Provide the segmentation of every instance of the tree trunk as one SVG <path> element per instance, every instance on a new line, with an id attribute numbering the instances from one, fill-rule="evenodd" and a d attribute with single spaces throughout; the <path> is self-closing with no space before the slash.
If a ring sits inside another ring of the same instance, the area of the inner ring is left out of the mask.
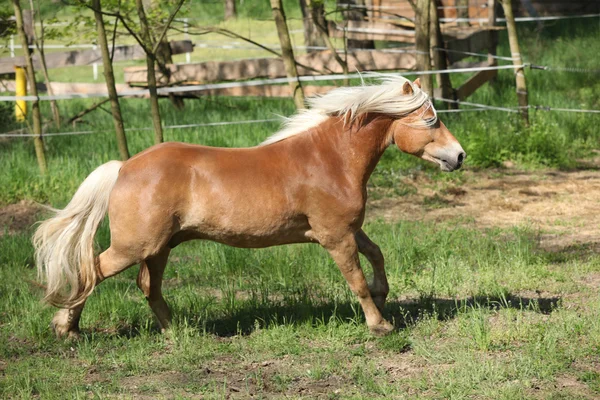
<path id="1" fill-rule="evenodd" d="M 237 13 L 235 0 L 225 0 L 225 5 L 224 16 L 225 20 L 228 20 L 237 18 Z"/>
<path id="2" fill-rule="evenodd" d="M 315 8 L 311 8 L 312 20 L 316 22 L 314 25 L 327 47 L 331 52 L 333 56 L 338 63 L 342 68 L 344 74 L 348 76 L 349 72 L 347 61 L 347 53 L 344 59 L 341 58 L 331 40 L 328 34 L 327 23 L 325 19 L 322 7 L 318 8 L 314 7 Z M 349 80 L 344 78 L 344 85 L 349 86 Z"/>
<path id="3" fill-rule="evenodd" d="M 526 125 L 529 125 L 528 112 L 528 95 L 524 71 L 522 60 L 520 54 L 520 50 L 517 33 L 511 1 L 509 0 L 502 0 L 502 5 L 504 10 L 507 26 L 510 50 L 512 55 L 513 63 L 516 66 L 521 66 L 515 68 L 516 82 L 516 92 L 517 94 L 520 113 Z"/>
<path id="4" fill-rule="evenodd" d="M 458 21 L 458 26 L 462 27 L 466 27 L 470 26 L 470 22 L 468 21 L 469 15 L 469 0 L 456 0 L 457 9 L 456 10 L 457 18 L 461 19 L 463 19 Z"/>
<path id="5" fill-rule="evenodd" d="M 427 71 L 431 70 L 430 43 L 430 10 L 431 0 L 417 0 L 416 5 L 415 36 L 417 55 L 416 53 L 417 62 L 417 66 L 420 71 Z M 420 78 L 422 89 L 431 96 L 433 95 L 433 88 L 431 75 L 422 75 Z"/>
<path id="6" fill-rule="evenodd" d="M 337 0 L 338 7 L 342 8 L 346 10 L 342 14 L 345 20 L 350 21 L 364 21 L 367 14 L 364 0 Z M 347 39 L 347 45 L 349 49 L 375 49 L 374 40 L 369 40 Z M 355 7 L 343 6 L 339 4 L 346 4 L 350 6 L 357 6 Z"/>
<path id="7" fill-rule="evenodd" d="M 148 87 L 150 94 L 151 115 L 155 133 L 154 131 L 155 144 L 162 143 L 163 141 L 163 133 L 161 121 L 157 90 L 155 68 L 156 61 L 155 56 L 152 52 L 153 47 L 153 43 L 147 21 L 146 14 L 144 9 L 143 0 L 136 0 L 136 6 L 138 15 L 140 22 L 141 38 L 144 44 L 146 55 Z"/>
<path id="8" fill-rule="evenodd" d="M 121 159 L 124 161 L 129 158 L 129 154 L 124 126 L 118 97 L 115 84 L 115 79 L 107 41 L 104 23 L 101 11 L 101 0 L 93 0 L 92 5 L 94 12 L 98 38 L 98 45 L 101 51 L 103 60 L 104 74 L 110 101 L 117 143 Z"/>
<path id="9" fill-rule="evenodd" d="M 305 44 L 307 47 L 307 52 L 311 52 L 322 51 L 319 49 L 314 49 L 314 47 L 325 47 L 325 42 L 317 25 L 318 24 L 326 26 L 324 14 L 324 4 L 319 2 L 315 3 L 314 0 L 299 0 L 303 18 Z M 320 20 L 314 20 L 315 17 L 320 18 Z"/>
<path id="10" fill-rule="evenodd" d="M 439 70 L 447 70 L 447 53 L 437 49 L 443 49 L 445 48 L 439 22 L 437 6 L 437 0 L 431 0 L 430 11 L 430 34 L 431 46 L 433 50 L 431 54 L 433 58 L 434 69 Z M 447 99 L 452 99 L 454 98 L 449 74 L 436 74 L 436 81 L 441 90 L 441 97 Z M 453 103 L 447 103 L 450 106 L 455 104 Z"/>
<path id="11" fill-rule="evenodd" d="M 299 80 L 294 56 L 288 29 L 286 22 L 285 14 L 283 9 L 281 0 L 270 0 L 273 15 L 277 29 L 282 51 L 282 56 L 285 67 L 288 80 L 297 109 L 305 108 L 304 101 L 304 94 Z"/>
<path id="12" fill-rule="evenodd" d="M 31 93 L 31 95 L 36 97 L 38 96 L 35 77 L 35 73 L 32 60 L 31 53 L 29 50 L 27 37 L 25 33 L 23 22 L 23 15 L 20 3 L 20 0 L 12 0 L 14 9 L 18 33 L 22 44 L 26 62 L 26 67 Z M 42 174 L 46 174 L 47 170 L 47 166 L 45 156 L 42 136 L 41 117 L 40 109 L 38 100 L 34 100 L 32 103 L 33 130 L 35 135 L 34 142 L 35 150 L 39 167 Z"/>
<path id="13" fill-rule="evenodd" d="M 45 56 L 44 45 L 44 27 L 41 13 L 39 13 L 40 27 L 40 36 L 38 38 L 35 32 L 35 14 L 33 0 L 30 0 L 31 15 L 33 24 L 32 39 L 39 57 L 46 86 L 49 95 L 54 95 L 50 82 Z M 50 101 L 54 122 L 57 129 L 60 128 L 61 122 L 59 109 L 56 100 L 52 100 Z M 38 1 L 38 10 L 39 8 L 39 0 Z"/>
<path id="14" fill-rule="evenodd" d="M 164 80 L 161 84 L 164 85 L 169 85 L 171 76 L 171 71 L 168 67 L 168 64 L 173 64 L 171 48 L 166 35 L 165 36 L 159 45 L 156 54 L 156 62 L 159 69 Z M 169 98 L 171 102 L 177 109 L 182 110 L 184 107 L 184 101 L 182 97 L 179 97 L 172 93 L 169 93 Z"/>

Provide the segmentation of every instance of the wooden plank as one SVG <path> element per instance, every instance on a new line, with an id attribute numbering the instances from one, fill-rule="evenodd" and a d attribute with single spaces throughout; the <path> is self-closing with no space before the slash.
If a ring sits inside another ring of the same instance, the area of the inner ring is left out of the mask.
<path id="1" fill-rule="evenodd" d="M 51 82 L 50 85 L 54 95 L 73 94 L 92 94 L 107 93 L 106 83 L 78 83 L 56 82 Z M 5 80 L 0 82 L 0 87 L 4 90 L 11 92 L 15 91 L 15 80 Z M 126 84 L 116 84 L 117 91 L 131 90 L 133 88 Z M 48 89 L 45 83 L 37 82 L 36 85 L 38 91 L 47 92 Z"/>
<path id="2" fill-rule="evenodd" d="M 277 78 L 286 76 L 285 69 L 282 61 L 277 58 L 260 58 L 234 61 L 212 61 L 200 63 L 178 65 L 174 64 L 168 66 L 171 72 L 171 83 L 190 84 L 261 78 Z M 353 51 L 348 53 L 348 66 L 350 71 L 388 70 L 411 69 L 415 68 L 416 63 L 414 54 L 400 53 L 391 53 L 380 50 Z M 342 68 L 335 60 L 331 52 L 327 51 L 309 53 L 295 58 L 301 64 L 309 66 L 325 73 L 343 73 Z M 142 66 L 124 68 L 126 82 L 131 85 L 146 85 L 146 68 Z M 298 65 L 299 75 L 311 75 L 320 74 Z"/>
<path id="3" fill-rule="evenodd" d="M 456 90 L 456 96 L 458 100 L 464 100 L 476 91 L 480 87 L 491 79 L 495 78 L 497 75 L 497 70 L 490 70 L 486 71 L 480 71 L 467 80 L 465 83 Z"/>
<path id="4" fill-rule="evenodd" d="M 367 21 L 347 21 L 344 23 L 337 23 L 329 20 L 328 24 L 330 36 L 340 38 L 345 37 L 358 40 L 372 40 L 391 41 L 413 43 L 415 36 L 414 30 L 408 30 L 390 23 Z"/>
<path id="5" fill-rule="evenodd" d="M 197 92 L 190 92 L 174 93 L 175 96 L 188 97 L 196 98 L 202 96 L 221 96 L 244 97 L 277 97 L 288 98 L 292 96 L 289 85 L 278 85 L 276 86 L 256 86 L 216 89 Z M 303 90 L 306 97 L 326 93 L 336 87 L 332 86 L 309 86 L 303 85 Z"/>
<path id="6" fill-rule="evenodd" d="M 91 65 L 95 63 L 102 64 L 102 59 L 100 49 L 90 49 L 86 50 L 76 50 L 64 52 L 48 53 L 46 57 L 47 66 L 49 69 L 70 66 L 74 66 Z M 113 58 L 113 62 L 145 58 L 145 53 L 139 45 L 133 46 L 116 46 Z M 8 57 L 0 58 L 0 74 L 14 72 L 14 66 L 24 65 L 26 59 L 22 56 L 12 58 Z M 173 54 L 181 54 L 193 51 L 193 45 L 190 40 L 170 42 Z M 37 53 L 33 58 L 35 68 L 39 68 L 40 65 Z"/>

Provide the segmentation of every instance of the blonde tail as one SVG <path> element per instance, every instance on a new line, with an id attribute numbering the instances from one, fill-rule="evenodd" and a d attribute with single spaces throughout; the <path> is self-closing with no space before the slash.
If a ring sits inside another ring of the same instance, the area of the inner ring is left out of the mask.
<path id="1" fill-rule="evenodd" d="M 55 216 L 41 223 L 33 237 L 38 274 L 41 279 L 45 278 L 47 285 L 45 300 L 56 307 L 71 308 L 83 302 L 91 293 L 96 285 L 97 277 L 94 252 L 94 236 L 108 209 L 109 196 L 117 180 L 120 169 L 123 163 L 119 161 L 111 161 L 95 169 L 83 182 L 67 206 L 62 210 L 56 210 Z"/>

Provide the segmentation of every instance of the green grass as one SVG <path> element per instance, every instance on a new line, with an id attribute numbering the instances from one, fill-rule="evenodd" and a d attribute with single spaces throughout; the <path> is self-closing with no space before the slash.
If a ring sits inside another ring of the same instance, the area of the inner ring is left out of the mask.
<path id="1" fill-rule="evenodd" d="M 190 242 L 175 249 L 165 276 L 165 294 L 174 314 L 174 328 L 166 335 L 160 334 L 141 292 L 135 286 L 136 267 L 102 284 L 90 298 L 82 319 L 83 339 L 74 343 L 55 339 L 47 326 L 54 310 L 40 304 L 41 290 L 35 285 L 29 232 L 0 238 L 0 395 L 4 398 L 42 398 L 136 396 L 182 397 L 203 395 L 217 399 L 233 391 L 241 395 L 276 396 L 317 395 L 320 390 L 336 398 L 379 398 L 404 397 L 408 392 L 423 398 L 528 398 L 561 392 L 565 399 L 580 393 L 598 395 L 599 382 L 595 367 L 600 360 L 600 324 L 597 319 L 600 303 L 597 290 L 581 283 L 586 275 L 600 273 L 600 257 L 568 253 L 557 264 L 555 255 L 538 250 L 535 232 L 525 229 L 479 231 L 468 226 L 407 222 L 391 225 L 373 221 L 365 228 L 384 251 L 392 290 L 385 314 L 400 329 L 382 340 L 369 336 L 360 308 L 336 268 L 325 252 L 315 245 L 297 245 L 261 250 L 240 250 L 212 243 Z M 554 390 L 556 380 L 570 377 L 578 386 Z M 107 246 L 108 236 L 105 226 L 99 234 L 101 246 Z M 547 294 L 538 298 L 536 290 Z"/>

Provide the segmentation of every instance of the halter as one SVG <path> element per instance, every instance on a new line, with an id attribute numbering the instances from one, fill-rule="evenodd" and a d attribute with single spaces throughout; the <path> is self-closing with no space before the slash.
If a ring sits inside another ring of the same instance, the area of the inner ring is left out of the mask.
<path id="1" fill-rule="evenodd" d="M 425 108 L 418 116 L 418 121 L 413 123 L 406 123 L 399 120 L 398 122 L 403 125 L 418 129 L 425 129 L 430 127 L 436 124 L 438 120 L 437 112 L 432 103 L 430 99 L 427 99 L 423 105 L 427 104 Z M 434 116 L 430 118 L 424 119 L 426 118 L 422 118 L 429 109 L 432 109 Z M 409 113 L 404 115 L 407 116 L 411 114 Z"/>

